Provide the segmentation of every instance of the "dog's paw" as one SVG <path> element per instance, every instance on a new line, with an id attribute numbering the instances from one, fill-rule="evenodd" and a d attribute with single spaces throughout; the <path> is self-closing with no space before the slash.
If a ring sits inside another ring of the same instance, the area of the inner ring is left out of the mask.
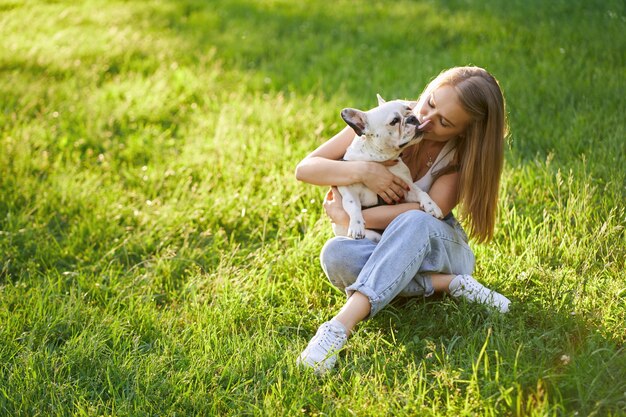
<path id="1" fill-rule="evenodd" d="M 355 239 L 363 239 L 365 236 L 365 231 L 364 222 L 361 220 L 357 220 L 355 221 L 350 223 L 348 230 L 348 237 Z"/>
<path id="2" fill-rule="evenodd" d="M 422 202 L 421 204 L 424 211 L 429 214 L 438 219 L 442 219 L 444 217 L 442 212 L 441 210 L 435 202 L 430 199 L 427 200 Z"/>
<path id="3" fill-rule="evenodd" d="M 376 232 L 372 230 L 366 229 L 365 232 L 365 237 L 375 243 L 377 243 L 381 240 L 382 236 L 381 234 Z"/>
<path id="4" fill-rule="evenodd" d="M 361 231 L 357 231 L 349 229 L 348 233 L 348 237 L 352 238 L 353 239 L 361 239 L 365 238 L 365 233 Z"/>

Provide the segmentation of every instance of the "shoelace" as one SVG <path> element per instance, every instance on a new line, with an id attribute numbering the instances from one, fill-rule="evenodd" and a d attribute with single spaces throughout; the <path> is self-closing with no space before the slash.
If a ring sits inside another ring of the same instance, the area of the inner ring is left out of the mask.
<path id="1" fill-rule="evenodd" d="M 467 291 L 471 294 L 476 295 L 483 293 L 485 293 L 485 295 L 489 295 L 491 292 L 486 288 L 475 281 L 470 279 L 463 281 L 462 285 L 461 285 L 463 289 Z M 485 290 L 487 291 L 482 291 Z"/>
<path id="2" fill-rule="evenodd" d="M 470 282 L 464 282 L 464 288 L 470 292 L 471 293 L 476 294 L 480 292 L 482 288 L 474 282 L 472 281 L 468 281 Z"/>
<path id="3" fill-rule="evenodd" d="M 339 343 L 343 339 L 342 334 L 336 331 L 330 327 L 326 327 L 320 336 L 320 346 L 326 350 L 326 352 L 330 352 L 331 350 L 335 350 Z"/>

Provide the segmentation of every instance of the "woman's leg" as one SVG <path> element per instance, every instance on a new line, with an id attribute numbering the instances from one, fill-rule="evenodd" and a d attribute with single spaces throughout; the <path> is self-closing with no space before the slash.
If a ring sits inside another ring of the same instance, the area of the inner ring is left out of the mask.
<path id="1" fill-rule="evenodd" d="M 444 274 L 470 274 L 474 266 L 474 256 L 465 239 L 464 234 L 459 232 L 456 227 L 420 211 L 413 210 L 400 215 L 389 225 L 375 249 L 360 273 L 355 283 L 346 288 L 348 294 L 358 292 L 368 297 L 371 306 L 369 316 L 373 316 L 399 294 L 418 274 L 437 272 Z"/>
<path id="2" fill-rule="evenodd" d="M 463 237 L 450 225 L 420 211 L 409 211 L 397 217 L 388 227 L 377 245 L 364 242 L 352 244 L 338 238 L 329 241 L 322 252 L 322 265 L 332 283 L 340 287 L 350 282 L 359 269 L 357 279 L 345 288 L 350 297 L 338 314 L 331 320 L 323 324 L 298 359 L 299 363 L 315 368 L 319 372 L 324 372 L 334 366 L 337 352 L 344 346 L 348 335 L 355 325 L 367 317 L 371 317 L 405 289 L 421 271 L 439 271 L 443 272 L 464 271 L 471 272 L 474 264 L 474 256 Z M 339 250 L 336 246 L 345 248 L 351 246 L 362 248 L 367 247 L 362 256 L 355 256 L 352 251 Z M 348 267 L 343 263 L 348 258 Z"/>
<path id="3" fill-rule="evenodd" d="M 377 244 L 367 239 L 355 239 L 339 236 L 328 240 L 323 247 L 320 254 L 320 264 L 328 279 L 334 286 L 343 291 L 355 282 L 360 272 L 376 247 Z"/>
<path id="4" fill-rule="evenodd" d="M 370 310 L 371 308 L 369 298 L 359 292 L 355 292 L 348 299 L 337 315 L 333 318 L 342 324 L 346 330 L 347 335 L 350 335 L 355 326 L 370 315 Z"/>
<path id="5" fill-rule="evenodd" d="M 330 282 L 340 290 L 344 290 L 355 282 L 376 247 L 376 243 L 366 239 L 357 240 L 344 237 L 335 237 L 326 242 L 320 253 L 320 263 Z M 369 299 L 357 291 L 349 297 L 346 303 L 336 317 L 347 329 L 349 334 L 355 325 L 369 315 Z M 428 296 L 441 289 L 433 288 L 429 274 L 417 274 L 400 293 L 401 296 Z M 446 275 L 438 275 L 443 279 Z"/>
<path id="6" fill-rule="evenodd" d="M 432 284 L 434 292 L 449 292 L 449 286 L 453 279 L 454 279 L 455 275 L 449 274 L 444 274 L 434 273 L 430 275 Z"/>
<path id="7" fill-rule="evenodd" d="M 510 301 L 502 295 L 485 287 L 471 276 L 474 265 L 474 255 L 467 243 L 467 237 L 456 219 L 452 217 L 442 222 L 422 212 L 414 211 L 405 213 L 395 220 L 383 234 L 383 238 L 397 235 L 394 242 L 386 245 L 386 251 L 391 253 L 391 257 L 385 257 L 385 251 L 374 251 L 359 275 L 357 281 L 345 290 L 349 294 L 356 289 L 369 269 L 373 272 L 370 278 L 358 292 L 367 296 L 372 302 L 372 293 L 379 296 L 379 306 L 373 305 L 369 315 L 373 315 L 398 295 L 414 295 L 413 292 L 428 296 L 435 292 L 446 292 L 455 298 L 460 298 L 490 306 L 505 314 L 509 309 Z M 401 266 L 405 255 L 411 260 L 413 253 L 420 253 L 424 248 L 424 254 L 420 264 L 418 256 L 411 261 L 418 266 L 416 273 L 414 267 L 408 268 L 401 277 L 394 278 L 394 267 Z M 359 317 L 359 314 L 349 315 L 352 310 L 347 308 L 337 317 L 340 321 L 345 317 Z M 413 274 L 413 279 L 408 278 Z"/>
<path id="8" fill-rule="evenodd" d="M 326 242 L 320 253 L 320 263 L 322 268 L 330 282 L 338 289 L 344 291 L 346 288 L 355 283 L 361 271 L 376 247 L 377 244 L 367 239 L 361 239 L 357 240 L 344 237 L 334 237 Z M 418 273 L 400 293 L 399 295 L 405 297 L 413 297 L 420 296 L 427 297 L 436 292 L 431 283 L 431 279 L 429 273 Z"/>

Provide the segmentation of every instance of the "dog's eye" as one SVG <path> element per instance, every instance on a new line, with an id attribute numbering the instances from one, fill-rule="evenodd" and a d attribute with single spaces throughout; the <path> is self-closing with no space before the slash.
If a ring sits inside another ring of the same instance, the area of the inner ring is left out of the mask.
<path id="1" fill-rule="evenodd" d="M 400 122 L 400 117 L 396 117 L 389 123 L 391 126 L 395 126 L 398 123 Z"/>

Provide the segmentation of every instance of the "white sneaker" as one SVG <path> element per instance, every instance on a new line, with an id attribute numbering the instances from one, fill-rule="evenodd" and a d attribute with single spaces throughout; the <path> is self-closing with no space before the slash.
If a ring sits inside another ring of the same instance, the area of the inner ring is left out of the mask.
<path id="1" fill-rule="evenodd" d="M 321 325 L 315 335 L 310 341 L 307 347 L 300 355 L 297 360 L 298 365 L 314 368 L 316 373 L 322 374 L 333 368 L 336 362 L 338 353 L 345 344 L 347 340 L 347 332 L 344 326 L 336 320 L 332 320 Z"/>
<path id="2" fill-rule="evenodd" d="M 450 293 L 454 298 L 464 298 L 469 301 L 481 303 L 498 309 L 500 312 L 505 313 L 509 310 L 510 301 L 504 296 L 495 291 L 488 289 L 469 275 L 457 275 L 449 285 Z"/>

